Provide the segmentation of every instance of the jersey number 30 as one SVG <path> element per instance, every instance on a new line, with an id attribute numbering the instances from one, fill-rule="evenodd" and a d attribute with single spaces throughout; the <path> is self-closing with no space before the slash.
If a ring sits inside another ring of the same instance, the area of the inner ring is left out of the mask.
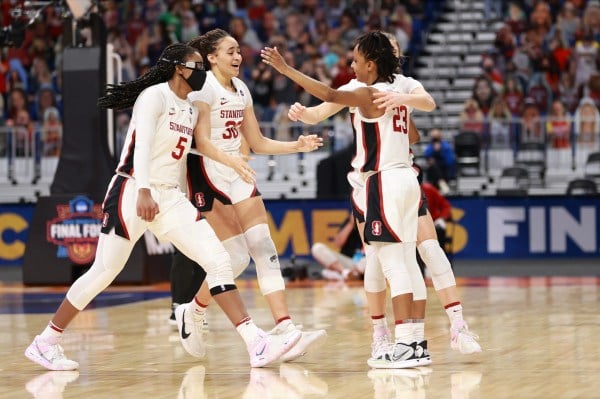
<path id="1" fill-rule="evenodd" d="M 393 117 L 393 127 L 394 131 L 400 133 L 404 134 L 408 134 L 408 109 L 404 104 L 399 107 L 395 108 L 395 113 Z"/>
<path id="2" fill-rule="evenodd" d="M 234 139 L 238 137 L 239 133 L 238 129 L 240 125 L 241 127 L 241 122 L 229 121 L 225 122 L 226 129 L 222 136 L 224 140 L 225 139 Z"/>

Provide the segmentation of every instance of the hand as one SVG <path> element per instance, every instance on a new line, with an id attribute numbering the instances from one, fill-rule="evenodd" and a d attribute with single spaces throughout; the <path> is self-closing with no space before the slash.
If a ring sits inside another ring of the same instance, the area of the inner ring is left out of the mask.
<path id="1" fill-rule="evenodd" d="M 439 228 L 445 230 L 446 228 L 446 223 L 444 219 L 443 218 L 439 218 L 434 221 L 434 225 Z"/>
<path id="2" fill-rule="evenodd" d="M 405 104 L 406 96 L 405 94 L 395 92 L 387 91 L 381 92 L 374 92 L 373 95 L 374 99 L 373 103 L 378 104 L 378 108 L 381 109 L 385 108 L 385 111 L 388 112 L 393 109 Z"/>
<path id="3" fill-rule="evenodd" d="M 250 158 L 244 154 L 239 156 L 229 156 L 230 160 L 227 166 L 231 167 L 244 181 L 250 184 L 254 184 L 256 182 L 255 178 L 256 172 L 251 168 L 247 162 Z"/>
<path id="4" fill-rule="evenodd" d="M 137 216 L 143 220 L 151 223 L 159 212 L 159 208 L 157 203 L 153 200 L 150 189 L 146 188 L 142 188 L 138 190 L 138 196 L 136 206 Z"/>
<path id="5" fill-rule="evenodd" d="M 270 65 L 279 72 L 283 74 L 283 70 L 288 66 L 281 54 L 278 52 L 277 47 L 272 48 L 266 47 L 261 50 L 261 56 L 262 60 L 265 64 Z"/>
<path id="6" fill-rule="evenodd" d="M 302 135 L 298 137 L 297 144 L 297 148 L 298 152 L 309 152 L 313 151 L 317 149 L 323 145 L 323 139 L 314 134 L 312 135 Z"/>
<path id="7" fill-rule="evenodd" d="M 307 108 L 301 104 L 297 102 L 292 105 L 291 106 L 288 111 L 288 118 L 292 121 L 300 121 L 302 120 L 302 116 L 304 112 Z"/>

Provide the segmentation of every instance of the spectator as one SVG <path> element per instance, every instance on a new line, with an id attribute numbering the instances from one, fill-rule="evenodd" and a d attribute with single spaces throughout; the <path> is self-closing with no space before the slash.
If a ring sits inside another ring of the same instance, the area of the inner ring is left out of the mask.
<path id="1" fill-rule="evenodd" d="M 447 141 L 442 139 L 442 135 L 441 130 L 436 128 L 431 130 L 429 135 L 430 139 L 430 143 L 426 147 L 424 151 L 424 157 L 426 158 L 428 165 L 427 174 L 429 178 L 434 173 L 432 169 L 439 169 L 440 180 L 444 180 L 446 183 L 456 179 L 456 158 L 451 144 Z M 443 183 L 439 183 L 439 187 L 443 187 Z"/>
<path id="2" fill-rule="evenodd" d="M 544 138 L 542 122 L 539 109 L 534 99 L 526 97 L 521 115 L 521 123 L 519 127 L 518 138 L 519 142 L 543 142 Z"/>
<path id="3" fill-rule="evenodd" d="M 575 8 L 571 1 L 567 0 L 563 4 L 561 11 L 557 17 L 557 21 L 556 26 L 560 32 L 563 43 L 570 47 L 575 44 L 575 35 L 579 27 L 581 21 L 579 16 L 578 16 Z"/>
<path id="4" fill-rule="evenodd" d="M 508 18 L 506 23 L 510 26 L 511 30 L 514 35 L 519 35 L 524 32 L 527 26 L 527 23 L 525 14 L 518 1 L 511 1 L 508 6 Z"/>
<path id="5" fill-rule="evenodd" d="M 487 131 L 489 136 L 489 141 L 492 147 L 499 148 L 503 148 L 508 147 L 510 140 L 512 114 L 506 102 L 501 97 L 497 97 L 493 103 L 488 116 L 488 127 Z"/>
<path id="6" fill-rule="evenodd" d="M 564 149 L 570 147 L 571 133 L 571 122 L 563 104 L 562 104 L 560 100 L 553 100 L 551 111 L 547 119 L 546 128 L 548 139 L 554 149 Z"/>
<path id="7" fill-rule="evenodd" d="M 575 59 L 575 83 L 576 87 L 581 88 L 586 86 L 591 75 L 598 72 L 596 61 L 598 54 L 599 45 L 595 39 L 592 30 L 587 30 L 581 40 L 576 43 L 574 51 Z"/>
<path id="8" fill-rule="evenodd" d="M 244 43 L 248 45 L 257 52 L 261 50 L 264 44 L 261 42 L 253 28 L 248 26 L 243 18 L 239 17 L 233 17 L 230 22 L 230 28 L 229 32 L 237 41 L 240 45 Z"/>
<path id="9" fill-rule="evenodd" d="M 55 107 L 49 107 L 44 111 L 42 129 L 43 155 L 46 156 L 59 156 L 61 147 L 62 135 L 62 124 L 59 112 Z"/>
<path id="10" fill-rule="evenodd" d="M 524 96 L 522 91 L 521 86 L 517 79 L 514 75 L 506 76 L 504 83 L 504 87 L 502 96 L 505 102 L 513 117 L 519 115 L 523 102 Z"/>
<path id="11" fill-rule="evenodd" d="M 272 69 L 262 62 L 258 62 L 251 73 L 251 78 L 249 87 L 251 91 L 257 117 L 260 121 L 271 122 L 274 116 L 273 91 L 273 73 Z"/>
<path id="12" fill-rule="evenodd" d="M 474 99 L 470 98 L 465 101 L 464 107 L 459 116 L 460 131 L 464 131 L 475 132 L 483 136 L 484 128 L 485 117 L 480 109 L 478 103 Z"/>
<path id="13" fill-rule="evenodd" d="M 527 97 L 534 100 L 540 114 L 545 115 L 547 114 L 551 103 L 553 98 L 551 89 L 548 83 L 545 78 L 545 75 L 541 73 L 534 73 L 531 77 L 527 94 Z"/>
<path id="14" fill-rule="evenodd" d="M 573 74 L 567 71 L 562 73 L 559 84 L 559 96 L 561 101 L 565 106 L 568 112 L 572 115 L 575 113 L 581 97 L 581 92 L 575 84 L 575 79 Z"/>
<path id="15" fill-rule="evenodd" d="M 590 77 L 588 84 L 584 93 L 585 96 L 590 98 L 595 102 L 596 108 L 600 110 L 600 74 L 595 74 Z"/>
<path id="16" fill-rule="evenodd" d="M 473 90 L 473 98 L 477 103 L 480 110 L 484 115 L 488 115 L 487 114 L 496 95 L 496 93 L 490 80 L 490 79 L 485 76 L 481 76 L 476 79 Z"/>
<path id="17" fill-rule="evenodd" d="M 581 100 L 574 116 L 574 131 L 578 142 L 584 144 L 593 144 L 597 142 L 600 129 L 600 114 L 592 99 L 588 97 L 581 98 Z"/>
<path id="18" fill-rule="evenodd" d="M 54 108 L 60 115 L 59 106 L 57 102 L 55 93 L 50 85 L 46 85 L 41 87 L 36 96 L 34 111 L 32 115 L 32 119 L 39 122 L 43 122 L 46 110 L 50 108 Z"/>
<path id="19" fill-rule="evenodd" d="M 187 42 L 191 40 L 200 34 L 198 26 L 198 23 L 194 14 L 191 10 L 188 10 L 183 13 L 182 22 L 182 41 Z"/>

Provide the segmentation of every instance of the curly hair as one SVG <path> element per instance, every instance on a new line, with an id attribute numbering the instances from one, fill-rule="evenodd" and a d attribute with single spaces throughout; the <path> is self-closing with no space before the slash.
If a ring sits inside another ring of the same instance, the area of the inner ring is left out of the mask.
<path id="1" fill-rule="evenodd" d="M 132 81 L 115 84 L 106 84 L 105 95 L 98 99 L 98 106 L 102 108 L 120 110 L 132 107 L 140 93 L 147 88 L 156 84 L 166 82 L 172 77 L 175 72 L 175 66 L 182 62 L 184 62 L 197 51 L 189 45 L 179 43 L 175 43 L 166 47 L 159 58 L 155 66 L 151 68 L 142 76 Z"/>
<path id="2" fill-rule="evenodd" d="M 356 44 L 358 50 L 367 60 L 375 62 L 377 66 L 378 81 L 385 81 L 391 84 L 394 80 L 394 73 L 396 72 L 400 62 L 398 57 L 394 55 L 394 50 L 390 41 L 386 35 L 380 31 L 373 31 L 362 35 L 357 39 Z"/>

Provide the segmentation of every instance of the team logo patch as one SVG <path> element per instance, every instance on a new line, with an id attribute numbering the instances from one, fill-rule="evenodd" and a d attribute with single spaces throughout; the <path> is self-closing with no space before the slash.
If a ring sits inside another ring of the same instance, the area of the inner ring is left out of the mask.
<path id="1" fill-rule="evenodd" d="M 202 207 L 206 205 L 204 194 L 203 192 L 199 192 L 195 194 L 195 199 L 196 207 Z"/>
<path id="2" fill-rule="evenodd" d="M 58 246 L 57 255 L 58 258 L 69 258 L 74 264 L 87 264 L 92 262 L 96 251 L 97 242 L 102 228 L 102 224 L 108 223 L 108 214 L 103 214 L 101 204 L 93 204 L 93 201 L 84 196 L 77 196 L 68 202 L 68 204 L 60 204 L 56 206 L 57 213 L 57 217 L 52 219 L 47 222 L 47 241 Z"/>
<path id="3" fill-rule="evenodd" d="M 382 225 L 381 221 L 373 221 L 371 224 L 371 230 L 373 235 L 376 236 L 381 236 L 382 232 Z"/>

